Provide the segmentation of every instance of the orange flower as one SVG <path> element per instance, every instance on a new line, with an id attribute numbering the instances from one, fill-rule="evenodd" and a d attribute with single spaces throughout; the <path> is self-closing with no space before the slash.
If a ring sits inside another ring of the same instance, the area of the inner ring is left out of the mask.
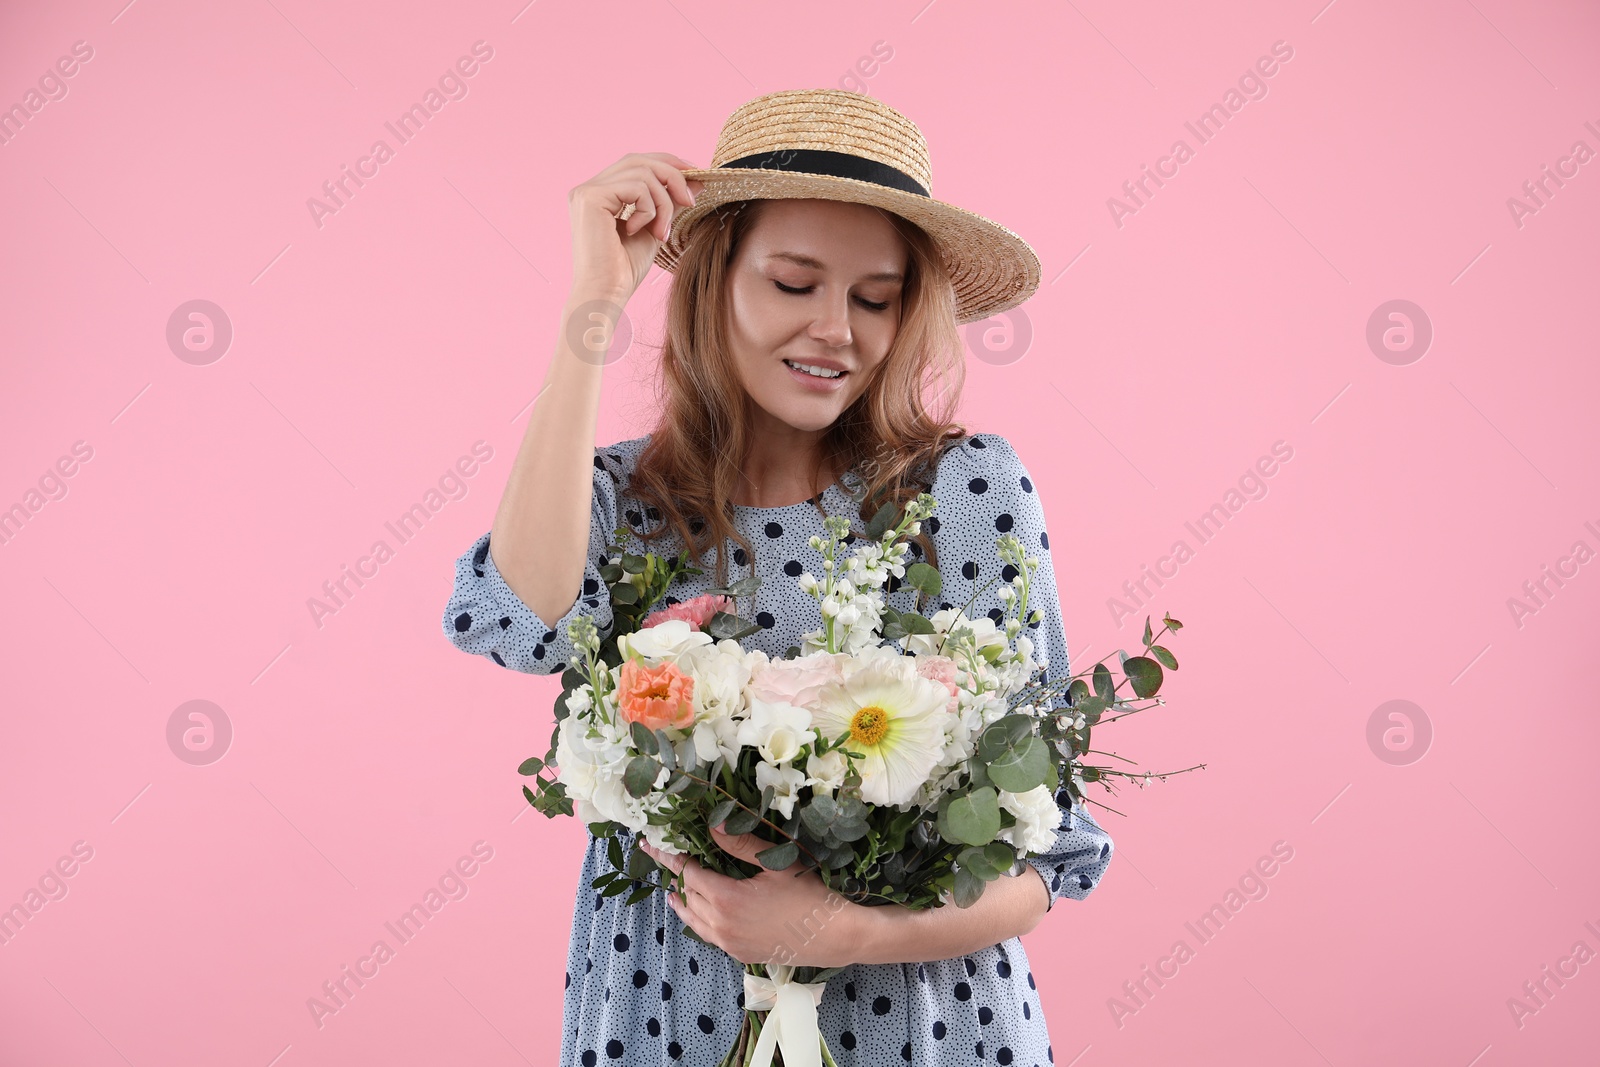
<path id="1" fill-rule="evenodd" d="M 693 723 L 694 710 L 692 700 L 695 680 L 670 662 L 656 667 L 645 666 L 634 660 L 627 660 L 621 666 L 618 684 L 618 703 L 622 718 L 627 722 L 639 722 L 650 729 L 671 727 L 686 728 Z"/>

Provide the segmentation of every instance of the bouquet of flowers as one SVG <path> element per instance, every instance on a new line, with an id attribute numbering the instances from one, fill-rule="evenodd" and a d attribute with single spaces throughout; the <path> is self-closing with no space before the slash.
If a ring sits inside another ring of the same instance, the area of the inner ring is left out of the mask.
<path id="1" fill-rule="evenodd" d="M 576 814 L 607 844 L 613 870 L 594 880 L 595 888 L 635 903 L 661 887 L 674 892 L 673 873 L 636 848 L 624 861 L 619 835 L 632 830 L 664 853 L 688 853 L 711 869 L 739 878 L 755 872 L 714 844 L 711 827 L 772 842 L 755 857 L 769 870 L 805 864 L 843 898 L 861 904 L 918 908 L 973 905 L 990 882 L 1053 846 L 1061 815 L 1054 795 L 1064 784 L 1076 801 L 1084 783 L 1150 775 L 1085 763 L 1094 726 L 1144 709 L 1177 661 L 1158 639 L 1183 625 L 1169 616 L 1158 634 L 1146 622 L 1141 655 L 1118 654 L 1129 697 L 1102 661 L 1080 677 L 1036 678 L 1047 666 L 1022 628 L 1043 618 L 1028 600 L 1037 561 L 1012 534 L 998 537 L 995 551 L 1016 575 L 997 593 L 1005 609 L 1001 622 L 949 608 L 924 616 L 920 608 L 942 590 L 938 570 L 922 562 L 906 564 L 905 534 L 916 535 L 937 502 L 925 492 L 901 509 L 885 504 L 851 555 L 842 554 L 849 521 L 832 515 L 811 545 L 823 555 L 823 578 L 803 572 L 795 581 L 819 603 L 821 624 L 778 660 L 739 643 L 759 628 L 736 614 L 736 602 L 760 587 L 753 576 L 693 600 L 651 611 L 677 577 L 698 569 L 608 546 L 620 560 L 602 567 L 616 624 L 603 642 L 590 618 L 576 619 L 568 629 L 584 659 L 566 670 L 549 752 L 519 767 L 537 786 L 522 792 L 545 815 Z M 838 968 L 793 967 L 778 961 L 746 964 L 746 1016 L 728 1063 L 766 1065 L 779 1044 L 791 1066 L 835 1063 L 815 1025 L 822 986 Z M 917 592 L 915 611 L 887 607 L 882 590 L 891 575 Z"/>

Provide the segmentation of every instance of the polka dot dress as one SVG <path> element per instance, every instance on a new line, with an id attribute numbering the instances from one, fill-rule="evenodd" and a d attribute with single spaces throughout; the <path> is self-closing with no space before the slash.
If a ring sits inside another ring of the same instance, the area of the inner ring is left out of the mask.
<path id="1" fill-rule="evenodd" d="M 743 966 L 725 953 L 682 935 L 682 923 L 659 891 L 632 907 L 590 889 L 590 880 L 610 869 L 602 839 L 591 838 L 577 882 L 564 994 L 561 1065 L 714 1067 L 733 1045 L 743 1016 Z M 958 958 L 903 964 L 851 965 L 830 979 L 818 1010 L 820 1028 L 840 1067 L 900 1067 L 905 1064 L 1045 1065 L 1054 1061 L 1037 987 L 1020 939 L 1014 938 Z M 994 539 L 1011 532 L 1038 561 L 1029 598 L 1044 618 L 1028 631 L 1051 673 L 1067 670 L 1068 658 L 1042 505 L 1024 466 L 1005 437 L 980 433 L 944 453 L 932 489 L 939 506 L 924 526 L 938 549 L 943 587 L 940 607 L 961 606 L 1000 569 L 1002 579 L 974 601 L 967 614 L 1003 617 L 997 590 L 1015 571 L 995 554 Z M 566 625 L 586 613 L 605 634 L 613 619 L 599 571 L 609 536 L 621 525 L 644 530 L 661 516 L 625 496 L 628 479 L 648 436 L 596 449 L 590 551 L 581 595 L 566 615 L 549 626 L 522 603 L 496 570 L 485 533 L 458 559 L 453 593 L 442 618 L 444 632 L 458 647 L 512 669 L 535 674 L 560 673 L 574 655 Z M 755 548 L 755 560 L 732 551 L 729 581 L 754 572 L 764 580 L 753 601 L 740 601 L 740 612 L 764 628 L 743 642 L 778 658 L 819 622 L 818 604 L 793 581 L 804 569 L 821 576 L 822 554 L 807 544 L 812 535 L 827 537 L 820 513 L 809 501 L 778 508 L 735 507 L 738 526 Z M 1063 816 L 1052 850 L 1027 861 L 1048 886 L 1051 904 L 1064 895 L 1081 901 L 1099 884 L 1114 849 L 1109 835 L 1063 791 L 1057 797 Z M 702 575 L 680 578 L 666 598 L 675 603 L 708 591 L 715 576 L 709 554 Z M 863 529 L 856 506 L 837 483 L 823 492 L 823 507 Z M 885 600 L 900 611 L 913 609 L 915 593 L 891 578 Z M 682 550 L 671 534 L 650 548 L 660 556 Z M 645 544 L 629 537 L 629 550 L 645 551 Z M 625 856 L 633 847 L 634 834 L 623 837 Z M 912 562 L 922 550 L 911 541 Z"/>

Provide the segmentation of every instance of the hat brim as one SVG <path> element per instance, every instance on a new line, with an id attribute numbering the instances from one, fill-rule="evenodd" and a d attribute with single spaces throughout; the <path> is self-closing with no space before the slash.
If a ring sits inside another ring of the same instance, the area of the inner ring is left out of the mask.
<path id="1" fill-rule="evenodd" d="M 726 203 L 749 199 L 825 199 L 866 204 L 895 212 L 928 232 L 940 250 L 952 280 L 958 324 L 977 321 L 1019 305 L 1033 295 L 1040 283 L 1041 269 L 1037 256 L 1021 237 L 997 223 L 952 204 L 856 179 L 768 169 L 717 168 L 683 170 L 683 178 L 703 182 L 694 205 L 675 211 L 669 235 L 653 261 L 664 270 L 674 270 L 694 226 Z"/>

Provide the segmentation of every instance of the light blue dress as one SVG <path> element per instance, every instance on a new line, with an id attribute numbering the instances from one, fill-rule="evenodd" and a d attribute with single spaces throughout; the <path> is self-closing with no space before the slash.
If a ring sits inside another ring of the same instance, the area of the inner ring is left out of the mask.
<path id="1" fill-rule="evenodd" d="M 734 1043 L 742 1018 L 743 965 L 721 950 L 682 935 L 682 922 L 659 891 L 632 907 L 592 890 L 590 880 L 610 869 L 602 839 L 591 837 L 577 885 L 566 974 L 560 1065 L 638 1067 L 714 1067 Z M 829 980 L 818 1010 L 820 1029 L 840 1067 L 902 1067 L 904 1063 L 967 1065 L 980 1061 L 1042 1067 L 1054 1060 L 1037 987 L 1020 939 L 1014 938 L 960 957 L 923 963 L 852 965 Z M 1001 617 L 999 586 L 1013 575 L 994 552 L 995 537 L 1010 532 L 1038 559 L 1029 602 L 1043 611 L 1043 621 L 1028 631 L 1051 676 L 1068 669 L 1068 656 L 1041 500 L 1007 439 L 987 433 L 969 436 L 942 456 L 932 490 L 939 504 L 925 525 L 939 553 L 943 607 L 963 605 L 1000 568 L 1008 572 L 968 608 L 968 615 Z M 605 562 L 604 547 L 620 524 L 641 530 L 660 520 L 626 495 L 626 486 L 648 435 L 595 450 L 590 548 L 581 595 L 567 614 L 549 626 L 522 603 L 496 570 L 485 533 L 457 561 L 454 588 L 441 623 L 455 646 L 522 673 L 549 674 L 562 672 L 574 654 L 566 626 L 587 614 L 605 634 L 613 619 L 598 568 Z M 743 642 L 778 659 L 819 621 L 818 605 L 793 580 L 803 569 L 821 576 L 822 555 L 807 544 L 813 535 L 827 537 L 820 512 L 810 501 L 774 509 L 736 505 L 738 527 L 756 549 L 753 571 L 764 579 L 753 601 L 740 600 L 740 613 L 766 627 Z M 1051 903 L 1064 896 L 1082 900 L 1100 883 L 1114 849 L 1109 835 L 1064 790 L 1057 795 L 1063 818 L 1049 853 L 1028 859 L 1049 889 Z M 707 592 L 716 576 L 709 553 L 700 576 L 681 577 L 667 597 L 673 603 Z M 837 483 L 821 494 L 827 513 L 850 518 L 855 532 L 864 532 L 858 509 Z M 729 582 L 753 572 L 743 550 L 730 553 Z M 908 588 L 885 594 L 889 606 L 910 611 L 916 593 Z M 671 533 L 648 549 L 664 557 L 683 550 Z M 648 546 L 630 536 L 627 549 L 642 553 Z M 912 562 L 922 549 L 911 541 Z M 625 857 L 635 836 L 623 839 Z"/>

